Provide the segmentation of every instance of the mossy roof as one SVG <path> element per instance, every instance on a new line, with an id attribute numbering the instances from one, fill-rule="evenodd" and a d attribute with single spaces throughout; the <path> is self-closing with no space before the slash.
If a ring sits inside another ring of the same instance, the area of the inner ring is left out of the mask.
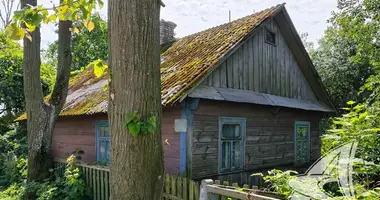
<path id="1" fill-rule="evenodd" d="M 165 51 L 161 55 L 161 86 L 162 106 L 172 105 L 180 102 L 185 97 L 190 89 L 195 86 L 212 71 L 222 58 L 227 54 L 235 47 L 246 39 L 253 30 L 266 20 L 274 16 L 279 10 L 283 8 L 284 4 L 278 5 L 228 23 L 223 24 L 179 39 L 161 50 Z M 79 74 L 70 79 L 69 90 L 65 105 L 60 115 L 62 116 L 79 115 L 87 115 L 97 113 L 107 113 L 108 93 L 104 88 L 108 79 L 108 73 L 105 73 L 101 78 L 96 78 L 93 72 L 93 68 L 89 67 Z M 25 113 L 16 120 L 22 120 L 27 118 Z"/>

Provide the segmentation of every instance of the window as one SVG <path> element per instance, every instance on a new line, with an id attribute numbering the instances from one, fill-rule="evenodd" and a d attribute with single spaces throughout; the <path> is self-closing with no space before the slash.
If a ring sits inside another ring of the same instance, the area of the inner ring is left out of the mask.
<path id="1" fill-rule="evenodd" d="M 296 165 L 300 165 L 305 164 L 309 162 L 310 152 L 310 123 L 308 122 L 296 121 L 295 124 L 295 151 L 295 163 Z"/>
<path id="2" fill-rule="evenodd" d="M 109 135 L 110 137 L 108 122 L 98 122 L 96 126 L 96 145 L 97 157 L 97 161 L 102 162 L 109 163 L 110 155 L 110 140 Z"/>
<path id="3" fill-rule="evenodd" d="M 266 42 L 272 45 L 276 45 L 276 33 L 268 29 L 266 31 Z"/>
<path id="4" fill-rule="evenodd" d="M 244 163 L 244 142 L 246 126 L 246 120 L 242 118 L 232 118 L 220 117 L 219 120 L 219 168 L 220 172 L 228 172 L 242 170 Z"/>

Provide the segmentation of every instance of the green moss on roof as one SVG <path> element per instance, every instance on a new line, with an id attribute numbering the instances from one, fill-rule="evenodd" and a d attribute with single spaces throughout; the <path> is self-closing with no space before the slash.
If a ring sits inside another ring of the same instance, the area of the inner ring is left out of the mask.
<path id="1" fill-rule="evenodd" d="M 174 42 L 161 46 L 161 84 L 162 106 L 178 103 L 180 99 L 186 96 L 188 90 L 198 83 L 214 69 L 217 63 L 237 45 L 244 41 L 254 29 L 266 20 L 271 18 L 280 10 L 284 7 L 284 3 L 273 7 L 219 26 L 202 31 L 177 40 Z M 101 78 L 96 78 L 93 72 L 93 67 L 89 67 L 70 79 L 68 96 L 64 107 L 60 115 L 82 115 L 103 112 L 107 112 L 107 108 L 108 92 L 103 89 L 107 83 L 108 71 Z M 19 120 L 27 119 L 25 114 L 16 119 Z"/>

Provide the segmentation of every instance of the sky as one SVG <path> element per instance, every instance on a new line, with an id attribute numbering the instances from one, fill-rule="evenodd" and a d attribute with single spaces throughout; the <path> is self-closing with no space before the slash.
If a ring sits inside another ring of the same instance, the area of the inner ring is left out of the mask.
<path id="1" fill-rule="evenodd" d="M 175 31 L 177 37 L 182 37 L 194 33 L 228 22 L 229 18 L 229 11 L 231 11 L 231 20 L 240 18 L 284 2 L 287 4 L 285 6 L 295 26 L 299 33 L 307 32 L 309 35 L 308 40 L 314 42 L 323 36 L 324 31 L 328 25 L 326 21 L 331 17 L 331 12 L 335 10 L 337 5 L 337 0 L 162 0 L 166 6 L 161 9 L 161 18 L 168 21 L 171 21 L 177 24 Z M 51 43 L 57 39 L 57 35 L 55 34 L 53 25 L 44 25 L 41 30 L 42 36 L 42 48 L 46 48 L 49 43 Z M 101 16 L 107 18 L 107 0 L 104 0 L 105 6 L 100 11 Z M 39 0 L 38 2 L 47 7 L 51 7 L 51 0 Z M 59 0 L 53 0 L 55 4 Z"/>

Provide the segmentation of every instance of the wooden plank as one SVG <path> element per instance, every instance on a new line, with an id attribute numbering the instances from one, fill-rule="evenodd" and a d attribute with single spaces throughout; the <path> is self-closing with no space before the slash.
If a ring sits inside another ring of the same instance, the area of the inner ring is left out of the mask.
<path id="1" fill-rule="evenodd" d="M 209 76 L 212 76 L 212 86 L 219 87 L 220 87 L 221 73 L 221 71 L 220 66 Z"/>
<path id="2" fill-rule="evenodd" d="M 234 72 L 233 60 L 232 56 L 230 57 L 226 60 L 227 76 L 227 87 L 229 88 L 233 88 L 233 70 Z"/>
<path id="3" fill-rule="evenodd" d="M 109 172 L 105 172 L 105 188 L 106 186 L 105 192 L 105 196 L 107 200 L 109 199 Z"/>
<path id="4" fill-rule="evenodd" d="M 96 194 L 96 180 L 95 169 L 92 168 L 91 170 L 92 182 L 93 193 L 92 195 L 94 199 L 94 200 L 98 200 Z"/>
<path id="5" fill-rule="evenodd" d="M 194 186 L 193 181 L 189 181 L 189 200 L 194 200 Z"/>
<path id="6" fill-rule="evenodd" d="M 220 87 L 225 88 L 227 88 L 227 66 L 226 62 L 223 62 L 220 67 Z"/>
<path id="7" fill-rule="evenodd" d="M 100 182 L 100 170 L 96 170 L 96 171 L 95 175 L 96 173 L 96 178 L 97 192 L 97 198 L 95 199 L 101 200 L 100 191 L 101 193 Z"/>
<path id="8" fill-rule="evenodd" d="M 183 197 L 182 186 L 182 178 L 179 176 L 177 176 L 177 196 L 182 198 Z"/>
<path id="9" fill-rule="evenodd" d="M 177 192 L 176 187 L 176 178 L 173 174 L 171 177 L 171 195 L 176 196 Z"/>
<path id="10" fill-rule="evenodd" d="M 250 77 L 248 65 L 249 59 L 250 59 L 248 49 L 248 41 L 241 47 L 243 47 L 242 54 L 241 53 L 242 58 L 241 58 L 243 65 L 242 64 L 243 81 L 242 79 L 243 88 L 240 89 L 248 90 L 249 88 L 249 77 Z"/>
<path id="11" fill-rule="evenodd" d="M 185 176 L 182 180 L 183 182 L 183 200 L 187 200 L 189 199 L 188 186 L 188 180 Z"/>
<path id="12" fill-rule="evenodd" d="M 100 189 L 101 187 L 100 192 L 101 198 L 102 200 L 106 200 L 105 193 L 105 187 L 104 183 L 105 185 L 104 174 L 106 172 L 102 171 L 98 171 L 100 172 Z"/>
<path id="13" fill-rule="evenodd" d="M 240 89 L 239 84 L 240 69 L 239 68 L 239 60 L 238 55 L 239 49 L 231 56 L 232 60 L 232 64 L 233 68 L 232 66 L 233 72 L 232 70 L 233 76 L 233 88 L 238 89 Z"/>
<path id="14" fill-rule="evenodd" d="M 259 35 L 257 35 L 253 37 L 253 41 L 251 45 L 252 45 L 253 54 L 254 61 L 253 59 L 254 75 L 254 91 L 259 92 L 260 92 L 260 62 L 259 62 L 261 58 L 259 52 L 260 52 L 259 45 Z"/>
<path id="15" fill-rule="evenodd" d="M 213 185 L 207 185 L 207 191 L 211 193 L 223 195 L 225 197 L 237 198 L 238 199 L 245 200 L 246 198 L 247 193 L 245 192 L 241 192 L 237 190 L 225 188 L 221 188 L 217 186 Z M 257 200 L 278 200 L 270 197 L 267 197 L 255 194 L 250 194 L 250 198 Z"/>
<path id="16" fill-rule="evenodd" d="M 194 182 L 193 181 L 194 186 L 194 190 L 195 200 L 199 200 L 200 196 L 200 187 L 198 183 Z"/>
<path id="17" fill-rule="evenodd" d="M 248 61 L 248 75 L 249 79 L 248 84 L 248 89 L 252 91 L 254 91 L 254 81 L 256 74 L 254 72 L 254 55 L 252 42 L 253 44 L 253 40 L 254 41 L 252 37 L 247 43 L 247 47 Z"/>
<path id="18" fill-rule="evenodd" d="M 170 176 L 171 175 L 167 174 L 165 176 L 165 194 L 170 194 L 171 191 L 170 190 L 171 185 L 170 184 Z"/>

